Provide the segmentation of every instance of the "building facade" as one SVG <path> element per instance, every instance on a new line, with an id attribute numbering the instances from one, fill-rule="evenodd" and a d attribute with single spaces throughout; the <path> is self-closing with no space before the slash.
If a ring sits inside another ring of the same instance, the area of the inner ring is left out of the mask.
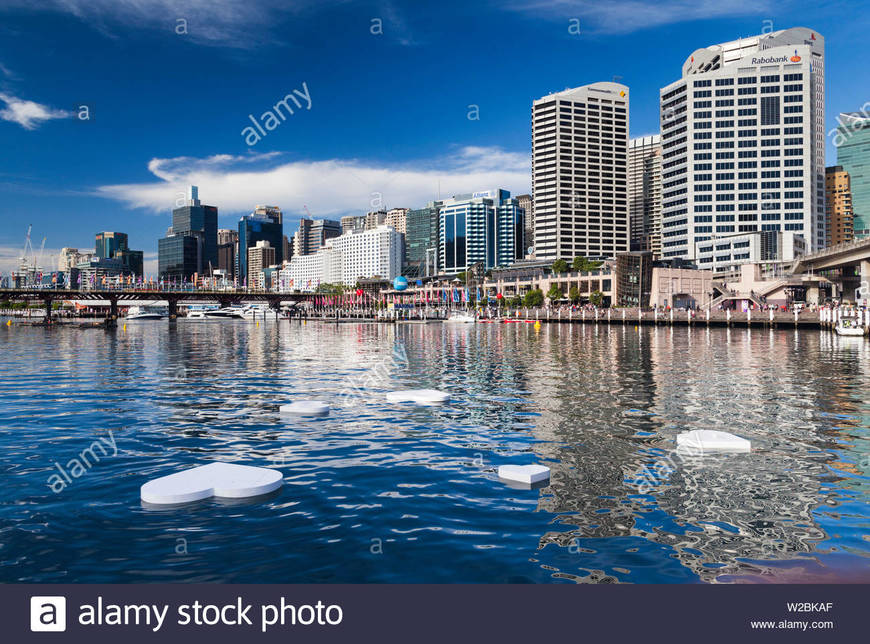
<path id="1" fill-rule="evenodd" d="M 202 205 L 198 195 L 198 186 L 190 186 L 185 205 L 172 210 L 172 225 L 169 229 L 166 237 L 158 241 L 158 274 L 163 279 L 188 279 L 196 274 L 205 275 L 218 268 L 217 245 L 217 232 L 218 210 L 215 206 Z"/>
<path id="2" fill-rule="evenodd" d="M 854 225 L 850 175 L 840 166 L 826 167 L 826 246 L 830 246 L 853 241 L 854 237 Z"/>
<path id="3" fill-rule="evenodd" d="M 576 255 L 596 258 L 611 257 L 629 250 L 629 225 L 627 183 L 629 112 L 629 87 L 613 82 L 601 82 L 545 96 L 534 102 L 532 110 L 532 182 L 533 186 L 535 257 L 545 259 L 573 259 Z"/>
<path id="4" fill-rule="evenodd" d="M 342 227 L 340 221 L 328 220 L 314 220 L 304 218 L 300 220 L 299 228 L 294 235 L 293 245 L 294 255 L 305 255 L 314 253 L 323 246 L 328 239 L 339 236 L 342 232 Z"/>
<path id="5" fill-rule="evenodd" d="M 280 288 L 289 291 L 314 292 L 321 284 L 340 284 L 353 287 L 359 280 L 377 277 L 390 281 L 402 273 L 402 235 L 389 226 L 382 225 L 371 230 L 354 230 L 329 240 L 316 253 L 305 255 L 295 255 L 290 262 L 285 263 L 279 274 Z"/>
<path id="6" fill-rule="evenodd" d="M 662 190 L 662 151 L 660 134 L 632 139 L 629 142 L 628 167 L 628 189 L 630 232 L 630 246 L 632 251 L 650 251 L 655 259 L 661 258 Z"/>
<path id="7" fill-rule="evenodd" d="M 269 241 L 263 240 L 255 242 L 255 245 L 247 249 L 247 283 L 248 287 L 261 289 L 266 287 L 263 270 L 276 264 L 276 249 L 272 247 Z"/>
<path id="8" fill-rule="evenodd" d="M 272 207 L 269 211 L 260 205 L 259 210 L 240 218 L 238 225 L 238 246 L 236 254 L 236 274 L 241 281 L 251 276 L 247 265 L 248 251 L 261 241 L 266 241 L 274 251 L 275 255 L 272 263 L 281 264 L 284 260 L 283 247 L 283 229 L 282 216 L 279 209 Z"/>
<path id="9" fill-rule="evenodd" d="M 797 257 L 807 253 L 807 246 L 803 237 L 782 231 L 768 230 L 718 236 L 708 240 L 696 242 L 695 261 L 700 269 L 711 270 L 715 273 L 734 272 L 739 271 L 742 264 L 753 263 L 778 263 L 791 262 Z"/>
<path id="10" fill-rule="evenodd" d="M 849 176 L 851 188 L 854 238 L 859 240 L 870 236 L 870 114 L 870 103 L 861 112 L 841 114 L 835 140 L 837 147 L 837 162 Z"/>
<path id="11" fill-rule="evenodd" d="M 525 214 L 524 239 L 524 249 L 525 255 L 530 255 L 534 246 L 534 215 L 533 200 L 531 194 L 523 194 L 516 197 L 520 208 L 522 208 Z"/>
<path id="12" fill-rule="evenodd" d="M 128 245 L 128 235 L 120 232 L 100 232 L 95 235 L 95 257 L 103 259 L 116 259 L 120 261 L 122 268 L 122 273 L 138 276 L 143 276 L 144 251 L 131 250 Z"/>
<path id="13" fill-rule="evenodd" d="M 825 244 L 824 171 L 824 39 L 817 33 L 805 28 L 792 28 L 696 50 L 683 64 L 682 78 L 660 90 L 662 157 L 662 257 L 694 258 L 695 249 L 715 236 L 756 231 L 779 231 L 801 236 L 812 251 Z"/>
<path id="14" fill-rule="evenodd" d="M 460 273 L 475 264 L 482 263 L 486 269 L 509 265 L 524 257 L 524 212 L 519 206 L 517 199 L 511 198 L 508 190 L 496 189 L 458 196 L 442 202 L 439 212 L 439 233 L 440 269 L 447 273 Z"/>
<path id="15" fill-rule="evenodd" d="M 364 230 L 366 225 L 366 215 L 349 215 L 341 217 L 341 230 L 343 234 L 356 230 Z"/>
<path id="16" fill-rule="evenodd" d="M 393 228 L 398 232 L 402 234 L 406 234 L 406 219 L 409 208 L 394 208 L 387 211 L 384 224 Z"/>
<path id="17" fill-rule="evenodd" d="M 435 275 L 439 273 L 441 255 L 439 251 L 439 212 L 444 201 L 432 201 L 422 208 L 409 210 L 406 215 L 404 274 L 410 277 L 418 277 Z"/>

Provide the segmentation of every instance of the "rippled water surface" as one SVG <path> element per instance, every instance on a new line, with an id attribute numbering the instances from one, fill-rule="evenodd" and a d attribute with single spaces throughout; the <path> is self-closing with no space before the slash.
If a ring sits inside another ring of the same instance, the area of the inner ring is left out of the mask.
<path id="1" fill-rule="evenodd" d="M 179 321 L 128 323 L 126 330 L 2 327 L 0 352 L 0 582 L 639 582 L 644 583 L 870 581 L 870 389 L 870 342 L 812 331 L 547 325 L 374 325 Z M 276 467 L 284 473 L 285 487 L 270 497 L 234 503 L 213 500 L 167 509 L 143 508 L 138 489 L 147 480 L 215 460 Z M 687 458 L 675 452 L 675 436 L 690 429 L 722 429 L 752 440 L 752 453 Z M 541 463 L 553 469 L 549 486 L 534 490 L 514 489 L 497 480 L 496 468 L 505 463 Z M 386 391 L 426 386 L 451 392 L 450 404 L 432 407 L 386 404 Z M 305 421 L 279 417 L 278 405 L 304 398 L 329 399 L 336 405 L 328 418 Z M 67 465 L 100 438 L 111 447 L 75 477 Z M 57 483 L 59 468 L 72 480 L 64 487 Z"/>

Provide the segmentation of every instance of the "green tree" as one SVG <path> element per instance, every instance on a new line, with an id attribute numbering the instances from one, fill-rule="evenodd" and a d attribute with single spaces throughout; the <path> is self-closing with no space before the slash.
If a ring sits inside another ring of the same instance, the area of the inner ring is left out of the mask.
<path id="1" fill-rule="evenodd" d="M 526 307 L 533 308 L 540 307 L 544 301 L 544 294 L 542 290 L 538 288 L 528 291 L 523 298 L 523 303 Z"/>
<path id="2" fill-rule="evenodd" d="M 561 299 L 563 295 L 561 288 L 557 284 L 553 283 L 550 287 L 547 293 L 547 298 L 552 301 L 555 301 Z"/>
<path id="3" fill-rule="evenodd" d="M 581 297 L 580 291 L 577 286 L 572 286 L 569 290 L 569 297 L 572 303 L 576 304 L 580 301 Z"/>
<path id="4" fill-rule="evenodd" d="M 316 293 L 320 294 L 335 295 L 342 295 L 347 289 L 343 284 L 339 283 L 335 284 L 323 283 L 316 288 Z"/>
<path id="5" fill-rule="evenodd" d="M 598 307 L 602 304 L 603 300 L 603 295 L 600 290 L 596 290 L 590 294 L 589 300 L 592 305 Z"/>
<path id="6" fill-rule="evenodd" d="M 552 272 L 555 274 L 559 274 L 567 272 L 569 267 L 567 262 L 563 259 L 557 259 L 552 266 Z"/>
<path id="7" fill-rule="evenodd" d="M 573 259 L 572 266 L 572 270 L 576 272 L 588 272 L 596 270 L 600 268 L 603 262 L 599 261 L 592 261 L 583 256 L 578 256 Z"/>

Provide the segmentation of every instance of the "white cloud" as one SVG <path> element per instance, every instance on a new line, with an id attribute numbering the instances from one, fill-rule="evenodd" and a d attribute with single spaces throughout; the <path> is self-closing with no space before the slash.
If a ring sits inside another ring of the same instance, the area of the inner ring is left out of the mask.
<path id="1" fill-rule="evenodd" d="M 5 0 L 4 8 L 51 11 L 71 14 L 107 36 L 116 38 L 118 29 L 141 29 L 164 30 L 167 35 L 187 38 L 200 44 L 236 47 L 244 49 L 254 49 L 269 41 L 272 28 L 279 20 L 281 14 L 297 12 L 317 5 L 317 0 L 296 0 L 291 3 L 279 0 L 45 0 L 37 6 L 30 0 Z"/>
<path id="2" fill-rule="evenodd" d="M 0 93 L 0 100 L 7 106 L 0 111 L 0 119 L 18 124 L 28 130 L 35 130 L 43 121 L 66 118 L 71 116 L 70 112 L 56 109 L 31 101 L 17 98 L 4 93 Z"/>
<path id="3" fill-rule="evenodd" d="M 761 0 L 751 3 L 740 0 L 609 0 L 605 2 L 587 2 L 583 0 L 516 0 L 503 6 L 509 10 L 555 20 L 564 20 L 567 28 L 568 21 L 573 18 L 579 18 L 581 33 L 587 31 L 596 33 L 623 34 L 665 25 L 698 20 L 758 14 L 772 15 L 771 0 Z M 758 33 L 764 25 L 759 24 Z"/>
<path id="4" fill-rule="evenodd" d="M 475 190 L 503 187 L 517 193 L 528 191 L 530 180 L 530 158 L 528 154 L 487 147 L 464 147 L 443 158 L 393 165 L 341 159 L 280 162 L 275 154 L 244 156 L 218 155 L 202 159 L 183 157 L 150 160 L 148 168 L 160 181 L 145 183 L 100 186 L 96 191 L 98 195 L 119 201 L 131 208 L 143 208 L 155 213 L 167 213 L 190 184 L 199 186 L 199 194 L 204 203 L 218 206 L 220 212 L 227 214 L 250 212 L 256 204 L 277 205 L 290 215 L 303 213 L 303 205 L 307 205 L 314 217 L 335 217 L 344 214 L 371 210 L 379 194 L 384 207 L 418 207 L 437 197 L 439 186 L 443 197 Z"/>

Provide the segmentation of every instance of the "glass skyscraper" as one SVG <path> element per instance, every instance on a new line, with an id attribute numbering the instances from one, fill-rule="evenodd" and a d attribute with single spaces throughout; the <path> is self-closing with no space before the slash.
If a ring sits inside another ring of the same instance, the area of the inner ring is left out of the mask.
<path id="1" fill-rule="evenodd" d="M 196 274 L 207 275 L 219 267 L 217 249 L 218 209 L 214 206 L 202 205 L 198 197 L 198 190 L 196 186 L 191 186 L 186 205 L 172 209 L 172 224 L 166 237 L 158 241 L 158 272 L 160 277 L 188 278 Z M 196 252 L 192 250 L 195 246 Z"/>
<path id="2" fill-rule="evenodd" d="M 849 176 L 851 185 L 854 239 L 858 239 L 870 237 L 870 115 L 866 112 L 856 112 L 840 115 L 835 142 L 837 146 L 837 163 Z"/>
<path id="3" fill-rule="evenodd" d="M 507 190 L 497 189 L 465 195 L 459 195 L 450 200 L 444 201 L 439 213 L 440 268 L 447 273 L 462 272 L 474 264 L 483 263 L 486 269 L 502 266 L 508 266 L 524 256 L 524 222 L 525 212 Z"/>
<path id="4" fill-rule="evenodd" d="M 275 263 L 279 265 L 283 262 L 283 226 L 280 215 L 258 212 L 244 216 L 239 220 L 238 229 L 238 251 L 236 259 L 238 266 L 236 273 L 240 281 L 244 280 L 248 274 L 248 250 L 256 245 L 260 241 L 268 241 L 271 247 L 275 249 Z"/>
<path id="5" fill-rule="evenodd" d="M 402 270 L 407 276 L 416 277 L 438 274 L 439 270 L 439 210 L 444 201 L 432 201 L 422 208 L 409 210 L 406 214 L 405 249 L 405 265 Z"/>

